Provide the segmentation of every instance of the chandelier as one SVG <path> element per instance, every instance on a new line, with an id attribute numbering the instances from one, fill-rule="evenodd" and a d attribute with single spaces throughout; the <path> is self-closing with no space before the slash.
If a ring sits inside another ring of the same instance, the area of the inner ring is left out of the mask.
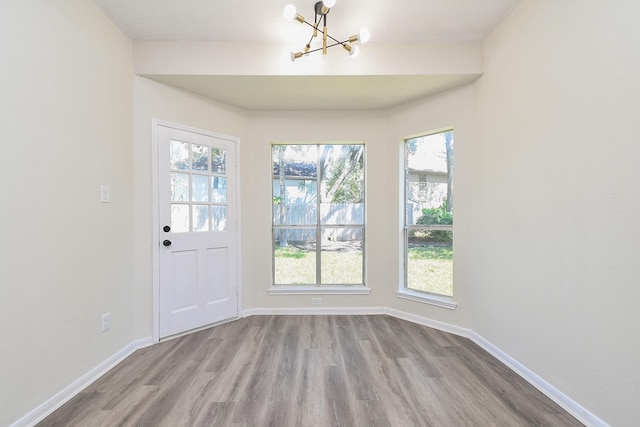
<path id="1" fill-rule="evenodd" d="M 337 0 L 325 0 L 316 2 L 314 8 L 315 14 L 315 18 L 313 23 L 308 22 L 302 15 L 298 14 L 294 5 L 290 4 L 285 7 L 283 13 L 285 18 L 289 21 L 297 20 L 299 22 L 307 25 L 312 28 L 312 35 L 302 51 L 296 52 L 291 52 L 291 60 L 294 61 L 304 55 L 319 51 L 326 55 L 328 47 L 342 46 L 348 52 L 350 57 L 355 58 L 359 55 L 359 47 L 351 44 L 356 42 L 365 43 L 369 40 L 370 36 L 369 30 L 365 28 L 360 29 L 359 33 L 350 37 L 342 42 L 328 34 L 327 29 L 327 15 L 335 4 Z M 318 33 L 322 33 L 322 47 L 312 49 L 311 44 L 318 35 Z M 322 21 L 322 28 L 319 27 Z"/>

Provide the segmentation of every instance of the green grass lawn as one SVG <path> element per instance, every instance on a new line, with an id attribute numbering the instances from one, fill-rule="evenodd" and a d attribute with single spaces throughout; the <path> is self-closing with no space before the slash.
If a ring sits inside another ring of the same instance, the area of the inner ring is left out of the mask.
<path id="1" fill-rule="evenodd" d="M 304 250 L 291 246 L 285 247 L 275 247 L 275 284 L 315 284 L 316 280 L 315 275 L 316 265 L 315 252 Z"/>
<path id="2" fill-rule="evenodd" d="M 453 296 L 453 272 L 452 247 L 425 246 L 409 248 L 408 252 L 409 258 L 407 273 L 408 279 L 407 283 L 409 288 L 412 289 L 449 296 Z"/>
<path id="3" fill-rule="evenodd" d="M 275 280 L 276 284 L 315 284 L 316 256 L 315 251 L 300 249 L 293 246 L 275 248 Z M 362 284 L 362 252 L 357 250 L 349 251 L 322 251 L 322 268 L 321 275 L 323 284 Z"/>
<path id="4" fill-rule="evenodd" d="M 409 248 L 408 281 L 409 288 L 448 296 L 453 296 L 452 247 L 426 246 Z M 316 264 L 315 251 L 302 249 L 291 246 L 275 248 L 275 272 L 276 284 L 316 284 L 315 276 Z M 362 253 L 358 249 L 349 251 L 323 251 L 322 256 L 322 284 L 362 284 Z"/>

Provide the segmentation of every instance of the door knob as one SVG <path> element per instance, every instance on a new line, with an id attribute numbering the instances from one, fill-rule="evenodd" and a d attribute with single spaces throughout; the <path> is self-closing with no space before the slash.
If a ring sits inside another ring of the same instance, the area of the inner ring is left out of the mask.
<path id="1" fill-rule="evenodd" d="M 166 247 L 167 247 L 171 245 L 173 243 L 169 240 L 165 240 L 161 243 Z"/>
<path id="2" fill-rule="evenodd" d="M 166 224 L 163 228 L 164 233 L 165 232 L 169 232 L 171 229 L 171 227 L 167 225 Z"/>

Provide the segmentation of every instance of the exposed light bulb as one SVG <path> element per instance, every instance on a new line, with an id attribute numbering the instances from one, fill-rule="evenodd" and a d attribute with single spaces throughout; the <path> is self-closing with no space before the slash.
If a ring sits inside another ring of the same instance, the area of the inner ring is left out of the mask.
<path id="1" fill-rule="evenodd" d="M 358 46 L 356 45 L 357 46 L 352 46 L 350 51 L 349 52 L 349 56 L 354 59 L 358 57 L 360 52 L 360 50 Z"/>
<path id="2" fill-rule="evenodd" d="M 358 34 L 358 40 L 363 44 L 367 43 L 370 39 L 370 32 L 367 28 L 363 27 L 364 28 L 361 28 Z"/>
<path id="3" fill-rule="evenodd" d="M 322 2 L 324 6 L 328 7 L 326 8 L 331 8 L 335 6 L 336 2 L 336 0 L 323 0 Z"/>
<path id="4" fill-rule="evenodd" d="M 302 52 L 291 52 L 290 54 L 290 58 L 293 63 L 296 59 L 297 59 L 303 56 Z"/>
<path id="5" fill-rule="evenodd" d="M 285 6 L 283 13 L 284 18 L 288 21 L 292 21 L 296 18 L 297 14 L 297 11 L 294 5 L 290 4 L 289 4 Z"/>

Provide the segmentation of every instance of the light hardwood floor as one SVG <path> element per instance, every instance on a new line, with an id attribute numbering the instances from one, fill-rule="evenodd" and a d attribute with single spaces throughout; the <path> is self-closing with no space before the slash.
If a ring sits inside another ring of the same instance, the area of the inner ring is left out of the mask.
<path id="1" fill-rule="evenodd" d="M 39 424 L 45 426 L 347 426 L 570 426 L 582 425 L 545 396 L 470 340 L 387 316 L 252 316 L 139 350 Z"/>

